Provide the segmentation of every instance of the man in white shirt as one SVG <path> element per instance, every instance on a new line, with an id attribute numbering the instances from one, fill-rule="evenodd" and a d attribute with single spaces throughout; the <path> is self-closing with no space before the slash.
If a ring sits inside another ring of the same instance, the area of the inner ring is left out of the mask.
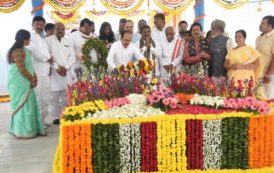
<path id="1" fill-rule="evenodd" d="M 53 63 L 53 59 L 49 53 L 48 51 L 47 44 L 43 37 L 42 36 L 44 30 L 45 24 L 45 20 L 43 17 L 39 16 L 34 16 L 32 24 L 34 32 L 31 35 L 31 41 L 29 47 L 31 51 L 32 62 L 38 81 L 37 88 L 36 86 L 35 91 L 37 98 L 38 102 L 41 112 L 42 120 L 45 125 L 49 124 L 48 120 L 49 112 L 49 105 L 50 97 L 49 99 L 50 94 L 49 83 L 50 63 Z"/>
<path id="2" fill-rule="evenodd" d="M 164 14 L 160 13 L 157 13 L 154 17 L 154 22 L 155 28 L 153 28 L 152 32 L 151 36 L 152 34 L 152 39 L 160 45 L 161 45 L 162 49 L 164 46 L 162 45 L 165 41 L 166 42 L 165 25 L 165 18 Z"/>
<path id="3" fill-rule="evenodd" d="M 170 26 L 165 29 L 166 35 L 167 40 L 164 43 L 165 47 L 163 49 L 163 57 L 160 61 L 160 65 L 161 75 L 163 77 L 167 76 L 169 73 L 178 72 L 181 68 L 183 57 L 183 52 L 184 48 L 183 45 L 183 40 L 181 39 L 175 38 L 175 32 L 173 27 Z"/>
<path id="4" fill-rule="evenodd" d="M 71 83 L 71 75 L 70 70 L 75 61 L 75 54 L 70 39 L 64 37 L 65 32 L 65 28 L 64 24 L 60 23 L 56 23 L 55 26 L 54 35 L 46 38 L 47 43 L 49 51 L 54 60 L 54 64 L 52 65 L 50 78 L 51 100 L 50 104 L 51 108 L 51 114 L 54 118 L 54 124 L 59 124 L 59 119 L 60 115 L 65 107 L 67 102 L 67 85 Z"/>
<path id="5" fill-rule="evenodd" d="M 46 33 L 45 37 L 46 37 L 50 36 L 54 34 L 54 24 L 52 23 L 47 23 L 45 26 L 45 33 Z"/>
<path id="6" fill-rule="evenodd" d="M 131 42 L 134 43 L 135 43 L 140 40 L 141 36 L 140 34 L 134 32 L 134 24 L 132 20 L 127 20 L 125 24 L 125 26 L 124 30 L 130 31 L 132 33 Z"/>
<path id="7" fill-rule="evenodd" d="M 142 36 L 142 38 L 138 41 L 135 44 L 138 49 L 140 49 L 141 52 L 143 56 L 149 59 L 154 61 L 156 63 L 155 70 L 154 72 L 156 76 L 158 76 L 160 75 L 158 59 L 162 57 L 161 50 L 161 49 L 160 45 L 159 45 L 152 40 L 151 35 L 151 29 L 147 24 L 140 29 L 140 32 Z"/>
<path id="8" fill-rule="evenodd" d="M 263 18 L 260 25 L 260 30 L 262 33 L 261 35 L 257 37 L 256 42 L 256 49 L 262 54 L 262 58 L 259 59 L 260 61 L 261 76 L 258 76 L 263 78 L 263 91 L 264 96 L 268 98 L 269 99 L 274 99 L 274 31 L 273 33 L 274 25 L 274 16 L 270 15 L 264 17 Z"/>
<path id="9" fill-rule="evenodd" d="M 115 34 L 115 39 L 116 41 L 120 40 L 121 34 L 124 30 L 125 24 L 127 20 L 125 18 L 121 18 L 119 22 L 119 29 Z"/>
<path id="10" fill-rule="evenodd" d="M 76 57 L 77 58 L 71 70 L 72 75 L 75 81 L 76 77 L 76 75 L 74 71 L 76 67 L 77 68 L 80 68 L 78 67 L 84 68 L 83 64 L 81 62 L 83 54 L 82 55 L 81 49 L 85 42 L 92 38 L 92 32 L 93 26 L 92 28 L 93 22 L 86 18 L 82 20 L 81 19 L 79 30 L 76 31 L 70 34 L 69 37 L 71 39 Z M 91 57 L 93 62 L 97 62 L 97 57 L 96 53 L 94 49 L 92 49 L 91 52 Z"/>
<path id="11" fill-rule="evenodd" d="M 132 33 L 129 31 L 123 31 L 121 34 L 121 40 L 118 41 L 113 44 L 112 45 L 109 52 L 107 59 L 108 67 L 110 70 L 114 70 L 119 65 L 125 65 L 129 62 L 133 61 L 135 59 L 140 60 L 143 56 L 134 44 L 131 43 L 131 41 Z"/>

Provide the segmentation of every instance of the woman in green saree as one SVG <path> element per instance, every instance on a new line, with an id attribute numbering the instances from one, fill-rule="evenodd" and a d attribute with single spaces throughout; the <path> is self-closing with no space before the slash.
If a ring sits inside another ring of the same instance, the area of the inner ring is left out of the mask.
<path id="1" fill-rule="evenodd" d="M 35 74 L 33 69 L 29 50 L 25 46 L 29 45 L 30 41 L 30 34 L 28 31 L 20 29 L 16 34 L 15 38 L 15 42 L 8 52 L 8 60 L 10 67 L 8 77 L 8 91 L 11 98 L 11 108 L 13 112 L 12 115 L 9 130 L 9 132 L 19 139 L 24 139 L 33 138 L 39 135 L 46 135 L 46 133 L 43 125 L 39 108 L 37 102 L 35 94 L 33 89 L 37 84 L 37 78 Z"/>

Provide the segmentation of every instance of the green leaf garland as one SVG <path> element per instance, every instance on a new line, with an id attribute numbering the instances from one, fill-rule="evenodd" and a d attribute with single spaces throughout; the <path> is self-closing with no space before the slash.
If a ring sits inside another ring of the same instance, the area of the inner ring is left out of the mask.
<path id="1" fill-rule="evenodd" d="M 107 64 L 106 59 L 108 55 L 108 50 L 104 42 L 101 40 L 97 38 L 93 38 L 89 40 L 84 44 L 84 45 L 82 49 L 82 53 L 84 54 L 84 58 L 83 62 L 87 69 L 90 70 L 92 66 L 93 67 L 97 69 L 100 67 L 107 69 Z M 95 63 L 91 62 L 90 53 L 92 49 L 96 49 L 95 50 L 97 53 L 98 59 L 98 63 Z"/>
<path id="2" fill-rule="evenodd" d="M 222 163 L 221 168 L 224 169 L 247 169 L 248 167 L 248 118 L 226 118 L 222 120 L 222 141 L 221 145 L 223 153 L 221 161 Z"/>

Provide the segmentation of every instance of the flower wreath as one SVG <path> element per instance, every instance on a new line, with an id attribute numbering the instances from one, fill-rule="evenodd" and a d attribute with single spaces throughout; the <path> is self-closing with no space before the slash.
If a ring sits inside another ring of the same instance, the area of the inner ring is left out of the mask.
<path id="1" fill-rule="evenodd" d="M 105 70 L 107 68 L 107 64 L 106 59 L 108 54 L 108 50 L 104 42 L 101 40 L 97 38 L 91 38 L 93 39 L 89 39 L 84 45 L 82 49 L 83 57 L 84 55 L 83 62 L 83 63 L 89 70 L 92 65 L 94 68 L 98 68 L 102 66 Z M 98 62 L 96 63 L 91 62 L 90 53 L 92 49 L 95 49 L 96 52 L 98 57 Z"/>

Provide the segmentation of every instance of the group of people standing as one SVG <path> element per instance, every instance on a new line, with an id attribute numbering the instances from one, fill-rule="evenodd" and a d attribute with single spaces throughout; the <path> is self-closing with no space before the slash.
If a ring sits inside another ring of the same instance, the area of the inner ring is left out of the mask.
<path id="1" fill-rule="evenodd" d="M 63 23 L 47 24 L 44 18 L 39 16 L 34 17 L 32 23 L 34 33 L 21 29 L 16 33 L 14 45 L 10 49 L 8 55 L 8 60 L 10 67 L 8 82 L 8 90 L 11 97 L 11 107 L 13 111 L 9 132 L 19 138 L 32 138 L 38 135 L 47 135 L 45 130 L 53 119 L 53 124 L 59 124 L 59 118 L 67 103 L 67 85 L 73 83 L 75 79 L 74 68 L 83 67 L 81 62 L 83 58 L 81 48 L 87 40 L 96 37 L 104 41 L 109 50 L 108 56 L 106 60 L 108 65 L 109 70 L 115 70 L 121 64 L 126 64 L 144 57 L 148 58 L 156 62 L 156 67 L 153 73 L 156 76 L 165 78 L 169 77 L 171 73 L 175 73 L 183 70 L 189 73 L 196 74 L 209 75 L 216 81 L 222 78 L 228 78 L 228 80 L 241 80 L 252 79 L 256 80 L 262 78 L 265 85 L 265 93 L 268 98 L 274 97 L 274 91 L 272 82 L 274 82 L 274 35 L 273 31 L 274 25 L 274 16 L 267 16 L 263 18 L 260 27 L 262 34 L 256 39 L 256 49 L 245 44 L 246 34 L 245 30 L 240 30 L 235 33 L 235 40 L 238 46 L 234 46 L 232 39 L 226 36 L 225 31 L 225 22 L 221 20 L 213 20 L 210 31 L 205 38 L 202 35 L 203 27 L 198 23 L 193 23 L 188 31 L 188 24 L 185 20 L 179 23 L 179 30 L 177 33 L 172 26 L 165 26 L 165 18 L 164 14 L 159 13 L 154 16 L 154 22 L 155 26 L 152 30 L 144 19 L 138 21 L 138 32 L 134 32 L 134 21 L 122 18 L 119 23 L 119 30 L 114 33 L 109 22 L 102 23 L 98 37 L 95 33 L 95 26 L 93 22 L 86 18 L 80 21 L 79 29 L 65 36 L 65 27 Z M 91 50 L 90 55 L 91 61 L 96 62 L 100 58 L 95 50 Z"/>

